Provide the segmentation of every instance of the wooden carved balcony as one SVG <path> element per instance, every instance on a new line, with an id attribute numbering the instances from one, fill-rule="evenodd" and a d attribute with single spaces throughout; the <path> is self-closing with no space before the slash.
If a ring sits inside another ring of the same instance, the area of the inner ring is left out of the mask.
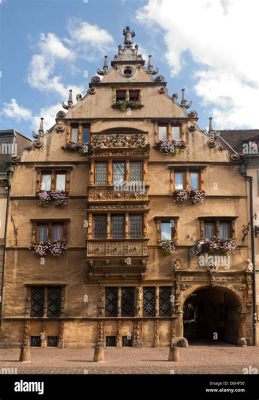
<path id="1" fill-rule="evenodd" d="M 142 191 L 140 190 L 131 191 L 127 190 L 115 190 L 113 186 L 107 187 L 108 186 L 96 187 L 89 187 L 88 192 L 88 202 L 108 202 L 129 201 L 133 201 L 137 202 L 144 201 L 148 201 L 148 188 L 146 184 Z"/>
<path id="2" fill-rule="evenodd" d="M 124 240 L 120 241 L 87 241 L 87 257 L 148 257 L 148 252 L 147 241 L 135 240 Z"/>

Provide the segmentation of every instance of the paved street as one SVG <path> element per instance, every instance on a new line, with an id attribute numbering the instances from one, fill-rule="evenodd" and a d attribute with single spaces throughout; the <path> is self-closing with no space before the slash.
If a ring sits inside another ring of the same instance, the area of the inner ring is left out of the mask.
<path id="1" fill-rule="evenodd" d="M 63 373 L 68 374 L 106 374 L 110 373 L 131 374 L 152 374 L 156 373 L 161 374 L 194 374 L 213 373 L 220 374 L 233 373 L 238 374 L 246 372 L 252 373 L 259 372 L 259 347 L 246 347 L 242 348 L 233 346 L 219 346 L 199 345 L 186 348 L 179 348 L 180 352 L 180 362 L 167 362 L 168 352 L 168 348 L 147 348 L 143 349 L 129 348 L 105 348 L 105 361 L 101 363 L 93 362 L 94 349 L 64 349 L 50 348 L 46 349 L 36 348 L 31 348 L 31 362 L 27 363 L 18 362 L 19 356 L 19 349 L 0 349 L 0 373 L 13 373 L 17 367 L 17 373 L 26 374 L 34 373 L 55 374 Z"/>

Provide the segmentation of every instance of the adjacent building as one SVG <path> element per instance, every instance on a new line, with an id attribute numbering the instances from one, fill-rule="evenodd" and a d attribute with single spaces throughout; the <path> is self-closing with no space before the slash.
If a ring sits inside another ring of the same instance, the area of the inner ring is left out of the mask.
<path id="1" fill-rule="evenodd" d="M 140 347 L 167 346 L 174 341 L 185 346 L 187 340 L 203 340 L 253 344 L 253 272 L 250 262 L 249 238 L 244 229 L 249 220 L 247 181 L 240 173 L 241 162 L 233 149 L 210 128 L 208 133 L 199 129 L 197 112 L 191 110 L 183 89 L 180 100 L 175 94 L 169 95 L 164 77 L 153 67 L 151 55 L 146 64 L 133 41 L 135 34 L 128 26 L 123 32 L 125 45 L 119 45 L 117 53 L 109 66 L 107 56 L 97 75 L 92 78 L 86 96 L 77 94 L 75 103 L 71 90 L 63 111 L 57 112 L 56 123 L 50 132 L 44 132 L 43 120 L 30 148 L 24 151 L 20 160 L 16 161 L 12 179 L 8 217 L 4 281 L 2 330 L 6 345 L 15 346 L 28 338 L 33 346 L 92 347 L 98 342 L 111 346 L 131 346 Z"/>
<path id="2" fill-rule="evenodd" d="M 10 181 L 13 171 L 12 160 L 17 160 L 23 149 L 31 143 L 31 140 L 25 136 L 21 133 L 15 130 L 0 130 L 0 318 L 1 316 L 2 292 L 2 283 L 4 260 L 5 244 L 6 222 L 6 218 L 8 202 Z"/>

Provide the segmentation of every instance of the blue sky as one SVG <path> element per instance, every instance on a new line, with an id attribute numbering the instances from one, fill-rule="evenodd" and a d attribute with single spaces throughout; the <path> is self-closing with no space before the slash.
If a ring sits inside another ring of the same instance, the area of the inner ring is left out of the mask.
<path id="1" fill-rule="evenodd" d="M 117 50 L 117 45 L 123 42 L 122 31 L 127 24 L 136 32 L 135 40 L 144 56 L 152 53 L 154 66 L 159 68 L 159 73 L 165 76 L 170 95 L 176 92 L 180 95 L 181 88 L 186 88 L 187 98 L 193 102 L 193 109 L 199 113 L 199 125 L 204 130 L 207 126 L 209 116 L 213 116 L 215 128 L 227 129 L 244 128 L 259 128 L 259 114 L 257 110 L 259 103 L 259 61 L 256 52 L 259 29 L 257 19 L 259 8 L 257 0 L 186 0 L 9 0 L 0 0 L 1 30 L 1 92 L 0 117 L 1 129 L 15 128 L 30 136 L 32 130 L 37 129 L 40 116 L 45 118 L 46 128 L 50 128 L 54 121 L 55 114 L 61 107 L 62 101 L 67 101 L 68 88 L 73 88 L 74 97 L 79 92 L 83 94 L 87 91 L 89 80 L 103 64 L 103 56 L 107 54 L 110 62 Z"/>

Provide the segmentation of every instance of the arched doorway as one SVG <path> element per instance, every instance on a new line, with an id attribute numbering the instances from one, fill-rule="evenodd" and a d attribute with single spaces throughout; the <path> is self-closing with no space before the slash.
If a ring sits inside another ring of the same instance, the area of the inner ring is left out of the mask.
<path id="1" fill-rule="evenodd" d="M 207 287 L 196 290 L 186 300 L 184 304 L 184 312 L 183 316 L 184 330 L 184 336 L 191 342 L 207 341 L 215 344 L 219 342 L 225 342 L 233 344 L 238 344 L 239 328 L 238 320 L 239 304 L 237 299 L 233 293 L 228 289 L 217 287 Z"/>

